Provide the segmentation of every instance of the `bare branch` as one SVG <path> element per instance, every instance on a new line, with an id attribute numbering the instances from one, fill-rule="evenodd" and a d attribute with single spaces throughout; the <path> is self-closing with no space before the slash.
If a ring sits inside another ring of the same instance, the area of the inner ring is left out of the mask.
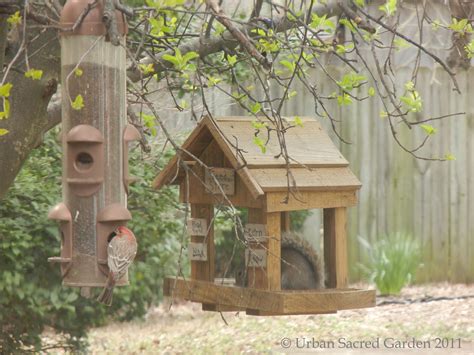
<path id="1" fill-rule="evenodd" d="M 231 19 L 227 16 L 217 3 L 215 0 L 207 0 L 206 2 L 212 11 L 217 20 L 226 27 L 229 32 L 236 38 L 243 48 L 267 70 L 271 69 L 271 65 L 268 61 L 267 58 L 262 55 L 256 48 L 251 41 L 239 28 L 235 26 Z"/>

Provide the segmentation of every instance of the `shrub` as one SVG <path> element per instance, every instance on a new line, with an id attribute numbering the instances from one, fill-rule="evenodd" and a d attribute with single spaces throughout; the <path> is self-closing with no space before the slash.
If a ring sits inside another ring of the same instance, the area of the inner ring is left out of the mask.
<path id="1" fill-rule="evenodd" d="M 384 237 L 372 244 L 365 239 L 359 236 L 359 241 L 361 245 L 367 252 L 367 263 L 360 265 L 363 273 L 368 280 L 375 283 L 377 288 L 382 295 L 391 294 L 399 294 L 402 288 L 412 281 L 420 264 L 420 247 L 418 241 L 414 239 L 408 234 L 398 233 Z"/>
<path id="2" fill-rule="evenodd" d="M 181 220 L 176 215 L 177 194 L 175 190 L 153 191 L 149 185 L 162 162 L 140 156 L 138 151 L 132 154 L 132 174 L 142 179 L 132 186 L 128 205 L 134 219 L 128 224 L 137 236 L 139 248 L 136 260 L 130 271 L 131 286 L 118 288 L 115 293 L 113 306 L 109 308 L 98 304 L 94 299 L 86 299 L 79 296 L 78 289 L 62 287 L 58 264 L 47 263 L 47 257 L 59 255 L 60 244 L 56 223 L 47 219 L 48 210 L 61 200 L 61 155 L 60 148 L 53 138 L 58 131 L 48 133 L 43 145 L 32 153 L 5 199 L 0 202 L 0 352 L 8 353 L 27 347 L 41 348 L 41 334 L 46 327 L 51 327 L 63 336 L 66 345 L 77 348 L 85 344 L 84 339 L 88 327 L 99 325 L 110 319 L 128 319 L 143 315 L 151 303 L 160 300 L 162 279 L 165 274 L 174 274 L 176 263 L 174 259 L 180 248 L 178 237 L 182 230 Z"/>

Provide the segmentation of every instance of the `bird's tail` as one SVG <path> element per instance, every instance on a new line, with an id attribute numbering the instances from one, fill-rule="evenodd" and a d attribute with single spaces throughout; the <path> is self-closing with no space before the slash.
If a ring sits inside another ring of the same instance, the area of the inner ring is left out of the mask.
<path id="1" fill-rule="evenodd" d="M 98 295 L 97 301 L 104 304 L 111 307 L 113 295 L 113 286 L 106 285 L 99 296 Z"/>

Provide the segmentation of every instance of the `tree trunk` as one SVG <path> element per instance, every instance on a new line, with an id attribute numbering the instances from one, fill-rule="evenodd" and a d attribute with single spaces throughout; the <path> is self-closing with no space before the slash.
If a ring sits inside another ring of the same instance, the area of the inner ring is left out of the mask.
<path id="1" fill-rule="evenodd" d="M 13 85 L 10 95 L 11 112 L 9 118 L 0 121 L 0 128 L 8 129 L 9 133 L 0 137 L 0 200 L 4 197 L 29 154 L 41 141 L 44 133 L 59 122 L 59 115 L 49 116 L 47 110 L 51 97 L 56 91 L 60 69 L 59 44 L 57 31 L 53 29 L 48 29 L 35 38 L 40 33 L 40 29 L 28 31 L 27 41 L 28 45 L 28 60 L 30 69 L 43 70 L 43 75 L 40 81 L 25 77 L 26 66 L 25 61 L 25 52 L 23 51 L 8 73 L 5 83 L 9 82 Z M 7 45 L 4 65 L 7 66 L 20 48 L 20 39 Z M 6 31 L 1 30 L 2 38 L 6 37 Z M 7 25 L 3 20 L 2 27 Z"/>

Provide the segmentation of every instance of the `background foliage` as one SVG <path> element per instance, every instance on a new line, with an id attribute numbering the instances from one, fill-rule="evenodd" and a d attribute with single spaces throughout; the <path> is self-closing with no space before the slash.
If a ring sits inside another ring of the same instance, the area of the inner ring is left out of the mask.
<path id="1" fill-rule="evenodd" d="M 365 238 L 359 237 L 359 241 L 367 253 L 366 262 L 360 265 L 363 273 L 369 281 L 374 283 L 382 295 L 395 295 L 399 294 L 402 288 L 413 281 L 421 261 L 420 246 L 418 241 L 408 234 L 399 232 L 387 236 L 373 243 L 368 242 Z"/>
<path id="2" fill-rule="evenodd" d="M 109 308 L 98 304 L 94 299 L 90 300 L 80 297 L 78 289 L 62 287 L 58 265 L 47 263 L 47 257 L 59 255 L 60 241 L 55 223 L 46 219 L 48 210 L 61 200 L 61 154 L 59 145 L 54 138 L 57 132 L 50 132 L 41 147 L 33 152 L 7 196 L 0 204 L 0 270 L 0 322 L 1 326 L 0 349 L 8 353 L 22 346 L 34 345 L 37 349 L 41 346 L 39 336 L 45 327 L 51 327 L 64 334 L 64 343 L 70 346 L 84 346 L 82 338 L 88 327 L 102 324 L 108 319 L 130 319 L 144 314 L 151 303 L 161 298 L 161 284 L 163 276 L 175 272 L 176 263 L 173 259 L 180 247 L 178 240 L 182 229 L 180 218 L 176 218 L 176 190 L 152 191 L 149 184 L 164 159 L 158 161 L 152 157 L 140 156 L 135 151 L 132 155 L 132 174 L 141 178 L 131 188 L 128 204 L 134 218 L 129 224 L 137 236 L 139 249 L 136 260 L 130 271 L 131 284 L 127 287 L 120 288 L 115 292 L 113 306 Z"/>

